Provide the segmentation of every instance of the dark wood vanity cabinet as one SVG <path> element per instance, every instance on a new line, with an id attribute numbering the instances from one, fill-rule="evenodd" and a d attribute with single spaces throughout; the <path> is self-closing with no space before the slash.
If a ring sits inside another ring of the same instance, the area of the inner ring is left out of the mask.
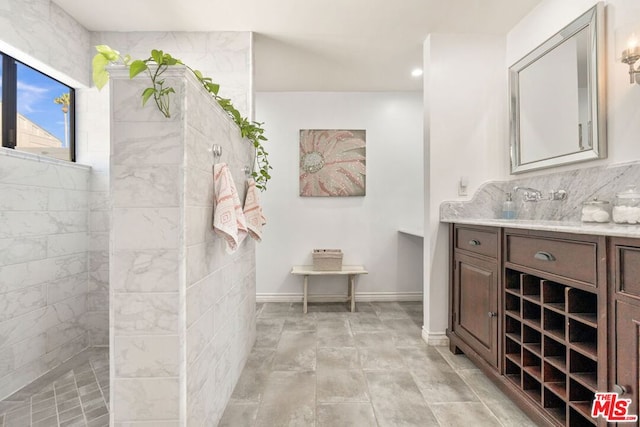
<path id="1" fill-rule="evenodd" d="M 453 253 L 453 286 L 451 300 L 450 340 L 453 334 L 461 339 L 457 343 L 463 345 L 467 345 L 493 367 L 498 367 L 498 326 L 499 322 L 498 313 L 499 271 L 499 231 L 495 229 L 468 227 L 452 227 L 452 239 L 455 243 Z"/>
<path id="2" fill-rule="evenodd" d="M 607 351 L 606 238 L 600 237 L 506 229 L 505 236 L 504 275 L 504 363 L 503 376 L 528 398 L 550 421 L 550 425 L 597 425 L 597 420 L 591 417 L 591 407 L 596 392 L 607 390 Z"/>
<path id="3" fill-rule="evenodd" d="M 451 242 L 451 315 L 448 333 L 453 351 L 463 352 L 482 369 L 540 425 L 573 426 L 606 425 L 604 419 L 591 419 L 590 412 L 595 392 L 611 390 L 610 344 L 607 332 L 615 319 L 608 319 L 608 272 L 607 237 L 459 225 L 452 225 L 450 230 Z M 620 264 L 632 264 L 634 283 L 630 285 L 636 291 L 639 298 L 626 296 L 617 303 L 618 325 L 626 330 L 619 338 L 618 348 L 632 345 L 633 351 L 620 352 L 617 361 L 635 365 L 619 375 L 619 380 L 637 405 L 639 332 L 640 310 L 640 239 L 634 252 L 622 252 Z M 619 246 L 609 244 L 609 253 L 620 252 Z M 480 253 L 479 248 L 486 242 L 485 251 Z M 477 239 L 481 244 L 468 244 Z"/>
<path id="4" fill-rule="evenodd" d="M 609 307 L 610 319 L 610 361 L 611 359 L 609 390 L 617 391 L 623 399 L 631 399 L 630 413 L 637 415 L 639 410 L 640 358 L 640 239 L 612 238 L 609 244 L 610 274 L 610 303 Z"/>

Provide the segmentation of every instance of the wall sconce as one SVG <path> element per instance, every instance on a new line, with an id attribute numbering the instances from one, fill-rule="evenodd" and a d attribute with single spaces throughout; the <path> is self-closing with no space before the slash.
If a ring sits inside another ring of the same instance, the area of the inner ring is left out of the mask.
<path id="1" fill-rule="evenodd" d="M 627 45 L 627 49 L 623 50 L 622 55 L 621 62 L 628 64 L 629 66 L 630 84 L 636 82 L 640 85 L 640 82 L 635 75 L 640 75 L 640 65 L 636 70 L 635 64 L 640 58 L 640 47 L 639 43 L 638 38 L 636 34 L 632 34 L 628 41 Z"/>

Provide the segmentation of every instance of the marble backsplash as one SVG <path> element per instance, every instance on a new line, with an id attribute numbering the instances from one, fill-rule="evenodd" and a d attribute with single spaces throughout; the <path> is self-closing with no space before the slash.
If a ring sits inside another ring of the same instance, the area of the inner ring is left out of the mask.
<path id="1" fill-rule="evenodd" d="M 507 181 L 493 181 L 483 184 L 469 201 L 446 201 L 440 205 L 440 219 L 449 222 L 459 219 L 481 218 L 486 219 L 500 218 L 503 203 L 506 199 L 506 193 L 511 191 L 516 207 L 516 218 L 523 220 L 534 220 L 576 222 L 580 222 L 582 203 L 596 198 L 613 202 L 616 193 L 624 190 L 628 184 L 640 185 L 640 162 L 594 167 L 530 177 L 520 177 Z M 541 191 L 544 197 L 548 197 L 551 190 L 566 190 L 567 198 L 561 201 L 543 200 L 536 202 L 523 201 L 523 194 L 520 190 L 516 195 L 513 191 L 514 186 L 531 187 Z"/>

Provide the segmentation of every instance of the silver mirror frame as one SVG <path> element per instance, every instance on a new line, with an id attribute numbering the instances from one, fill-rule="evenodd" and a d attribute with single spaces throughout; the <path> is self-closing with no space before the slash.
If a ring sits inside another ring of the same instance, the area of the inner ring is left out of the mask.
<path id="1" fill-rule="evenodd" d="M 515 174 L 574 163 L 606 158 L 606 102 L 605 31 L 604 2 L 599 2 L 594 6 L 509 68 L 510 94 L 510 146 L 511 174 Z M 571 37 L 587 27 L 590 27 L 590 41 L 589 98 L 592 124 L 590 137 L 593 142 L 591 149 L 576 152 L 531 162 L 524 164 L 520 161 L 520 113 L 519 90 L 519 72 Z"/>

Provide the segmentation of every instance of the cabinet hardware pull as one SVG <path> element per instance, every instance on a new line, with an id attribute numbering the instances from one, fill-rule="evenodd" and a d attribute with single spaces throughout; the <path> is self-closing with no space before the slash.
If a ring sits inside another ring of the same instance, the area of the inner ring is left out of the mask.
<path id="1" fill-rule="evenodd" d="M 534 258 L 538 260 L 545 261 L 555 261 L 556 259 L 551 253 L 543 251 L 539 251 L 534 254 Z"/>
<path id="2" fill-rule="evenodd" d="M 615 384 L 613 387 L 613 391 L 619 395 L 623 395 L 627 393 L 627 388 L 621 385 Z"/>
<path id="3" fill-rule="evenodd" d="M 476 239 L 473 239 L 468 242 L 470 244 L 468 245 L 474 246 L 478 246 L 482 243 L 480 241 Z"/>
<path id="4" fill-rule="evenodd" d="M 495 312 L 488 312 L 488 316 L 491 318 L 493 317 L 497 317 L 497 313 Z"/>

